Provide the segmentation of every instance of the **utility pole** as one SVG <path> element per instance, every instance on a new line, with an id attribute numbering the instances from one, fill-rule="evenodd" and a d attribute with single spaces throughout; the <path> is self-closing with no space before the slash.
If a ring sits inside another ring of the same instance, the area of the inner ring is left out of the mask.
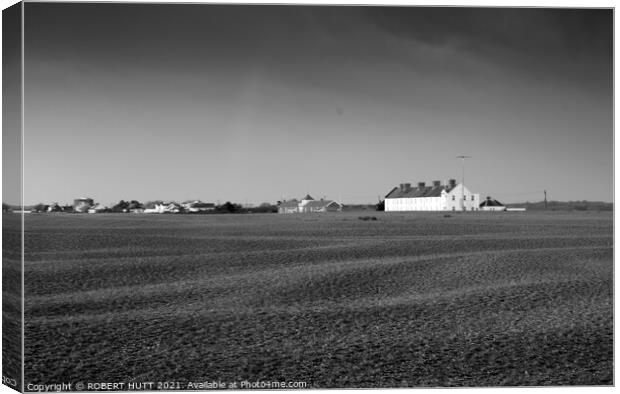
<path id="1" fill-rule="evenodd" d="M 547 209 L 547 193 L 545 189 L 544 191 L 544 205 L 546 211 Z"/>
<path id="2" fill-rule="evenodd" d="M 462 160 L 462 181 L 461 198 L 460 198 L 462 206 L 462 210 L 466 212 L 464 197 L 465 181 L 464 183 L 465 175 L 465 159 L 470 158 L 471 158 L 471 156 L 467 156 L 461 155 L 462 156 L 456 156 Z"/>

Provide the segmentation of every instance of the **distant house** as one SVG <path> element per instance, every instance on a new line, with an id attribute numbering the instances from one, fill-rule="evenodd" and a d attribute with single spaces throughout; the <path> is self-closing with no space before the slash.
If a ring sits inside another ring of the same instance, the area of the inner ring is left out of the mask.
<path id="1" fill-rule="evenodd" d="M 142 204 L 137 201 L 131 201 L 128 206 L 127 210 L 131 213 L 142 213 L 144 212 L 144 208 Z"/>
<path id="2" fill-rule="evenodd" d="M 474 211 L 479 210 L 479 203 L 480 195 L 472 192 L 461 184 L 457 185 L 455 180 L 451 179 L 447 185 L 442 185 L 440 181 L 433 181 L 432 185 L 426 186 L 425 182 L 419 182 L 417 187 L 411 187 L 410 183 L 401 184 L 397 187 L 393 188 L 385 197 L 385 212 L 391 212 L 414 211 Z"/>
<path id="3" fill-rule="evenodd" d="M 63 212 L 63 208 L 56 202 L 55 202 L 51 204 L 47 209 L 48 212 Z"/>
<path id="4" fill-rule="evenodd" d="M 164 213 L 179 213 L 183 211 L 183 207 L 179 204 L 175 202 L 168 202 L 164 209 Z"/>
<path id="5" fill-rule="evenodd" d="M 285 201 L 280 204 L 278 208 L 278 213 L 304 213 L 327 212 L 338 212 L 342 210 L 342 204 L 332 200 L 327 200 L 323 199 L 319 200 L 314 200 L 310 195 L 306 195 L 301 201 L 294 199 L 289 201 Z"/>
<path id="6" fill-rule="evenodd" d="M 480 210 L 487 211 L 506 211 L 506 206 L 498 201 L 499 200 L 492 199 L 491 197 L 487 196 L 485 201 L 482 202 L 479 206 Z"/>
<path id="7" fill-rule="evenodd" d="M 164 212 L 160 212 L 160 208 L 161 204 L 164 204 L 160 201 L 152 201 L 144 204 L 144 208 L 143 213 L 162 213 Z"/>
<path id="8" fill-rule="evenodd" d="M 94 205 L 94 201 L 92 198 L 88 198 L 84 197 L 84 198 L 75 199 L 73 205 L 73 211 L 76 212 L 81 213 L 85 213 Z"/>
<path id="9" fill-rule="evenodd" d="M 143 213 L 157 213 L 161 214 L 166 213 L 179 213 L 184 209 L 181 205 L 175 202 L 165 202 L 158 201 L 154 202 L 150 202 L 146 204 Z"/>
<path id="10" fill-rule="evenodd" d="M 101 213 L 105 212 L 109 210 L 109 208 L 99 203 L 96 204 L 92 206 L 88 209 L 88 213 L 92 213 L 90 214 L 97 213 Z"/>
<path id="11" fill-rule="evenodd" d="M 199 200 L 195 200 L 193 201 L 187 201 L 182 204 L 183 207 L 187 212 L 194 213 L 212 211 L 216 210 L 215 209 L 215 204 L 213 203 L 205 203 Z"/>

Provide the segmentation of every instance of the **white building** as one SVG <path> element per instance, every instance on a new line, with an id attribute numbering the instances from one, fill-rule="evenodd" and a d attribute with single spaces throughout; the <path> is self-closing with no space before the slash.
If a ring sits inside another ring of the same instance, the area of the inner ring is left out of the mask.
<path id="1" fill-rule="evenodd" d="M 424 182 L 418 183 L 417 187 L 413 187 L 408 183 L 402 184 L 398 187 L 396 187 L 385 196 L 385 212 L 413 211 L 475 211 L 479 210 L 480 198 L 480 194 L 475 194 L 461 184 L 457 185 L 455 180 L 451 179 L 448 185 L 441 185 L 440 181 L 434 181 L 432 186 L 426 186 Z"/>
<path id="2" fill-rule="evenodd" d="M 180 213 L 183 207 L 177 203 L 173 202 L 165 202 L 158 201 L 152 202 L 146 204 L 145 208 L 142 213 L 156 213 L 160 214 L 167 213 Z"/>
<path id="3" fill-rule="evenodd" d="M 183 207 L 187 212 L 194 213 L 210 211 L 214 211 L 215 209 L 215 204 L 213 203 L 205 203 L 199 200 L 195 200 L 193 201 L 185 201 L 182 205 Z"/>
<path id="4" fill-rule="evenodd" d="M 300 201 L 294 199 L 289 201 L 285 201 L 280 204 L 278 208 L 278 213 L 301 213 L 324 212 L 338 212 L 342 210 L 342 204 L 332 200 L 314 200 L 311 196 L 307 195 Z"/>
<path id="5" fill-rule="evenodd" d="M 85 213 L 94 205 L 94 201 L 92 198 L 84 197 L 83 198 L 75 199 L 74 202 L 73 207 L 73 211 L 79 213 Z"/>
<path id="6" fill-rule="evenodd" d="M 487 211 L 506 211 L 506 206 L 498 201 L 499 200 L 492 199 L 491 197 L 487 197 L 485 201 L 483 201 L 480 205 L 480 210 Z"/>
<path id="7" fill-rule="evenodd" d="M 105 206 L 99 203 L 96 203 L 96 204 L 90 207 L 87 212 L 92 214 L 96 213 L 100 213 L 104 212 L 108 210 L 108 207 Z"/>

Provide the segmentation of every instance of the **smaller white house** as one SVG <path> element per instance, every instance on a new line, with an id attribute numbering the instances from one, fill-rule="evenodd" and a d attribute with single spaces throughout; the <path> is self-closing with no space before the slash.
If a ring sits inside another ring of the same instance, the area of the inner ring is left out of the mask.
<path id="1" fill-rule="evenodd" d="M 143 213 L 144 211 L 144 206 L 140 203 L 137 201 L 131 201 L 129 204 L 128 209 L 127 207 L 128 212 L 133 213 Z"/>
<path id="2" fill-rule="evenodd" d="M 144 213 L 163 213 L 162 206 L 163 208 L 163 202 L 159 201 L 154 201 L 150 202 L 147 202 L 144 206 L 143 214 Z"/>
<path id="3" fill-rule="evenodd" d="M 164 209 L 164 213 L 180 213 L 183 209 L 183 207 L 179 204 L 175 202 L 169 202 Z"/>
<path id="4" fill-rule="evenodd" d="M 480 210 L 485 211 L 506 211 L 506 206 L 498 201 L 498 200 L 493 199 L 489 196 L 487 196 L 485 201 L 483 201 L 480 205 Z"/>
<path id="5" fill-rule="evenodd" d="M 205 203 L 199 200 L 196 200 L 192 201 L 187 201 L 182 204 L 183 208 L 188 212 L 193 213 L 205 212 L 210 211 L 214 211 L 215 209 L 215 204 L 213 203 Z"/>
<path id="6" fill-rule="evenodd" d="M 342 204 L 335 201 L 322 199 L 318 200 L 314 200 L 310 195 L 306 195 L 301 201 L 295 199 L 282 202 L 278 208 L 278 213 L 308 213 L 331 212 L 337 212 L 342 211 Z"/>
<path id="7" fill-rule="evenodd" d="M 82 197 L 74 200 L 73 209 L 74 212 L 81 213 L 86 213 L 93 205 L 94 207 L 94 200 L 91 198 L 86 197 Z"/>
<path id="8" fill-rule="evenodd" d="M 156 202 L 147 203 L 143 213 L 156 213 L 160 214 L 167 213 L 179 213 L 182 211 L 183 207 L 179 204 L 175 202 L 163 202 L 160 201 Z"/>
<path id="9" fill-rule="evenodd" d="M 90 207 L 87 212 L 91 214 L 97 213 L 101 213 L 106 211 L 109 208 L 99 203 L 96 203 L 96 204 Z"/>

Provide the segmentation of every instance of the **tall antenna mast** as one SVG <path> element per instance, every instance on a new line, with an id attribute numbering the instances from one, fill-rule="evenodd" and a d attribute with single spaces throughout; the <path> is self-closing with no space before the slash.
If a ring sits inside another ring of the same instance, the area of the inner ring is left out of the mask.
<path id="1" fill-rule="evenodd" d="M 464 195 L 465 181 L 464 183 L 465 175 L 465 159 L 470 158 L 472 157 L 470 156 L 461 155 L 456 157 L 462 159 L 462 179 L 461 198 L 462 210 L 464 211 L 466 210 L 465 206 Z"/>

